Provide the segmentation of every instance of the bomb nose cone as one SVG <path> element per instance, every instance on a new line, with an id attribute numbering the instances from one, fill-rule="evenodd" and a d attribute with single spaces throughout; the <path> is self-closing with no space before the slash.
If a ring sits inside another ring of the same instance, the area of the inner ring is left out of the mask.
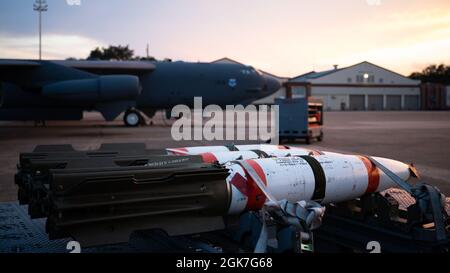
<path id="1" fill-rule="evenodd" d="M 402 162 L 390 159 L 377 157 L 371 157 L 375 160 L 400 178 L 404 181 L 406 181 L 411 178 L 410 166 Z M 378 190 L 381 191 L 391 188 L 396 187 L 394 188 L 402 187 L 381 170 L 377 167 L 379 175 L 379 181 Z"/>
<path id="2" fill-rule="evenodd" d="M 394 173 L 404 180 L 408 180 L 411 177 L 409 165 L 399 161 L 391 159 L 378 157 L 373 157 L 373 158 Z"/>

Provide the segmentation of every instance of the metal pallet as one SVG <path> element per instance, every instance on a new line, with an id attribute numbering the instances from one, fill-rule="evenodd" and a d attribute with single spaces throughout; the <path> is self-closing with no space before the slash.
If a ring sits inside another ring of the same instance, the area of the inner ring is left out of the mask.
<path id="1" fill-rule="evenodd" d="M 319 252 L 354 251 L 362 252 L 367 251 L 366 246 L 368 241 L 377 240 L 381 241 L 383 251 L 389 252 L 395 250 L 403 252 L 414 251 L 432 251 L 433 243 L 420 242 L 414 241 L 406 231 L 396 233 L 385 226 L 361 219 L 358 215 L 342 214 L 342 211 L 328 210 L 326 218 L 321 228 L 315 232 L 315 250 Z M 82 253 L 134 253 L 138 252 L 151 253 L 235 253 L 252 251 L 252 247 L 246 242 L 236 240 L 236 233 L 224 230 L 187 236 L 170 237 L 166 233 L 157 230 L 153 231 L 139 231 L 132 233 L 129 243 L 87 248 L 82 248 Z M 67 245 L 72 239 L 68 238 L 55 240 L 49 240 L 45 230 L 45 219 L 30 219 L 27 210 L 27 206 L 21 206 L 17 203 L 0 203 L 0 253 L 68 253 Z M 408 207 L 414 204 L 415 200 L 406 191 L 399 189 L 391 189 L 382 193 L 381 196 L 388 196 L 394 199 L 398 204 L 398 209 L 404 213 Z M 450 215 L 450 199 L 447 198 L 446 211 Z M 382 241 L 390 237 L 390 242 Z M 260 230 L 255 230 L 256 237 Z"/>
<path id="2" fill-rule="evenodd" d="M 67 246 L 72 239 L 68 238 L 55 240 L 49 240 L 48 236 L 45 230 L 45 219 L 29 219 L 27 206 L 21 206 L 17 203 L 0 203 L 0 253 L 69 253 Z M 137 250 L 128 244 L 121 244 L 119 245 L 114 245 L 82 249 L 84 252 L 90 253 L 94 252 L 109 253 L 137 252 Z"/>
<path id="3" fill-rule="evenodd" d="M 138 231 L 131 234 L 129 243 L 118 244 L 95 247 L 89 247 L 85 248 L 81 246 L 82 253 L 162 253 L 205 253 L 240 252 L 242 251 L 228 235 L 222 231 L 212 233 L 198 234 L 190 236 L 183 236 L 171 237 L 160 231 Z M 68 243 L 74 239 L 68 238 L 54 240 L 50 240 L 45 230 L 45 219 L 29 219 L 27 206 L 21 206 L 17 203 L 0 203 L 0 253 L 69 253 L 72 251 L 67 249 Z"/>

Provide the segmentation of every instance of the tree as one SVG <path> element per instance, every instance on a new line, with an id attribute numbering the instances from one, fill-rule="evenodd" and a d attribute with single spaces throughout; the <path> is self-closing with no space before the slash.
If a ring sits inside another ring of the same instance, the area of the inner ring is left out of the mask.
<path id="1" fill-rule="evenodd" d="M 441 65 L 431 65 L 422 70 L 422 72 L 416 72 L 412 73 L 409 77 L 413 79 L 420 80 L 423 82 L 438 83 L 446 85 L 450 85 L 450 66 L 447 66 L 443 64 L 439 64 Z"/>
<path id="2" fill-rule="evenodd" d="M 101 49 L 98 47 L 91 51 L 91 52 L 88 58 L 88 60 L 100 60 L 104 58 L 103 49 Z"/>
<path id="3" fill-rule="evenodd" d="M 101 48 L 97 47 L 96 49 L 92 50 L 88 58 L 90 60 L 115 60 L 119 61 L 132 60 L 134 56 L 134 50 L 131 50 L 128 45 L 126 46 L 120 46 L 122 45 L 115 46 L 111 46 L 111 45 L 107 48 Z"/>
<path id="4" fill-rule="evenodd" d="M 107 48 L 102 47 L 102 48 L 98 47 L 91 51 L 89 56 L 86 60 L 108 60 L 123 61 L 127 60 L 140 61 L 151 61 L 156 62 L 158 60 L 152 56 L 144 57 L 134 55 L 134 50 L 130 49 L 129 45 L 125 46 L 117 45 L 119 46 L 113 46 L 111 45 Z M 164 58 L 163 62 L 171 62 L 172 60 L 168 58 Z"/>
<path id="5" fill-rule="evenodd" d="M 153 56 L 145 57 L 141 57 L 137 56 L 136 58 L 135 56 L 135 60 L 142 61 L 157 61 L 156 58 L 152 57 Z"/>

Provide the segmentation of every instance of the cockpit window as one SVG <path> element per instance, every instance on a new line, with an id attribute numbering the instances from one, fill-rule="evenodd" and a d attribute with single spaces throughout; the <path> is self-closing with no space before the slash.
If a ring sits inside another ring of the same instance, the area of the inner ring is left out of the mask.
<path id="1" fill-rule="evenodd" d="M 250 66 L 246 67 L 247 68 L 241 70 L 241 73 L 245 75 L 258 74 L 260 73 L 257 70 L 251 66 Z"/>
<path id="2" fill-rule="evenodd" d="M 249 70 L 247 69 L 242 69 L 241 72 L 242 74 L 247 75 L 251 74 Z"/>

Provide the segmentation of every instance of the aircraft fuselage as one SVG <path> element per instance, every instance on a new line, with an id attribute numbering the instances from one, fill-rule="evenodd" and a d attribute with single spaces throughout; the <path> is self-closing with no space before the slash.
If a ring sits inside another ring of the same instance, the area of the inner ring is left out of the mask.
<path id="1" fill-rule="evenodd" d="M 0 120 L 70 120 L 82 118 L 82 112 L 95 110 L 101 112 L 106 120 L 113 120 L 121 113 L 131 109 L 144 112 L 151 118 L 155 111 L 162 109 L 168 109 L 180 104 L 193 107 L 194 97 L 201 97 L 204 105 L 214 104 L 223 107 L 227 105 L 245 104 L 270 95 L 281 87 L 276 79 L 264 75 L 252 67 L 238 64 L 170 62 L 119 62 L 97 61 L 36 61 L 0 60 Z"/>

